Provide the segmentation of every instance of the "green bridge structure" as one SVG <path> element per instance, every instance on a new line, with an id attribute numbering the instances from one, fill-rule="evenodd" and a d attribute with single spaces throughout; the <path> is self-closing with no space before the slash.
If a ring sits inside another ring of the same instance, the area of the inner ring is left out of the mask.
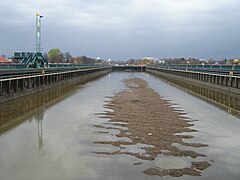
<path id="1" fill-rule="evenodd" d="M 41 52 L 14 52 L 14 59 L 20 61 L 23 66 L 21 66 L 15 65 L 16 68 L 47 68 L 48 66 L 48 62 L 43 56 Z"/>

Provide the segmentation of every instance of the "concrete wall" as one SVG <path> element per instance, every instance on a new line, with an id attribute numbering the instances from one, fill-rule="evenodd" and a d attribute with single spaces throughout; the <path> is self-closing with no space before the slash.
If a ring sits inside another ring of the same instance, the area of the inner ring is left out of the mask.
<path id="1" fill-rule="evenodd" d="M 152 74 L 154 74 L 163 78 L 167 80 L 176 80 L 189 83 L 196 84 L 204 86 L 208 86 L 214 88 L 215 88 L 233 93 L 240 94 L 240 77 L 236 76 L 228 75 L 215 74 L 199 72 L 191 71 L 163 69 L 147 68 L 146 71 Z"/>
<path id="2" fill-rule="evenodd" d="M 38 75 L 19 77 L 14 78 L 2 79 L 0 81 L 0 103 L 2 103 L 8 101 L 40 91 L 48 89 L 52 87 L 54 87 L 69 83 L 78 83 L 90 80 L 92 79 L 108 73 L 112 71 L 112 69 L 110 68 L 94 68 L 96 69 L 75 70 L 71 71 L 67 71 L 55 73 L 50 73 L 46 74 L 43 70 L 42 75 Z"/>

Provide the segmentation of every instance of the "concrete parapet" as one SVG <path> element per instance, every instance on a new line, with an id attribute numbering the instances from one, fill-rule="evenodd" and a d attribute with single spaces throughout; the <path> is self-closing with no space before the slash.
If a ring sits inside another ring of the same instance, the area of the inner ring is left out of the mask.
<path id="1" fill-rule="evenodd" d="M 18 77 L 4 79 L 0 79 L 0 103 L 2 103 L 11 100 L 40 91 L 64 84 L 69 83 L 78 83 L 86 81 L 108 73 L 112 71 L 112 69 L 110 68 L 93 68 L 95 69 L 74 70 L 54 73 L 50 73 L 46 74 L 43 70 L 41 75 L 37 75 Z"/>
<path id="2" fill-rule="evenodd" d="M 225 75 L 221 74 L 217 74 L 202 72 L 190 71 L 186 69 L 186 70 L 167 69 L 161 68 L 146 68 L 146 72 L 148 72 L 162 77 L 166 79 L 177 79 L 180 81 L 199 84 L 206 86 L 217 88 L 222 90 L 227 91 L 234 93 L 240 94 L 240 78 L 239 76 L 235 76 L 231 74 Z"/>

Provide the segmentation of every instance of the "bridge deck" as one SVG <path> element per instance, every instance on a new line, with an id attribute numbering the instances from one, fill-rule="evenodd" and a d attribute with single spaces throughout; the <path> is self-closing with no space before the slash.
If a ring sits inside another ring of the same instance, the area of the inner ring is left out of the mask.
<path id="1" fill-rule="evenodd" d="M 145 66 L 133 66 L 125 65 L 123 66 L 113 66 L 112 69 L 114 71 L 129 71 L 132 72 L 130 71 L 139 72 L 145 72 Z"/>

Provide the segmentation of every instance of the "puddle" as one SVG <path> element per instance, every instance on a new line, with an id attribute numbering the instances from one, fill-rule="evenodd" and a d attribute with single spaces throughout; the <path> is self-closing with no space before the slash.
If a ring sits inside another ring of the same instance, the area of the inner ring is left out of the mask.
<path id="1" fill-rule="evenodd" d="M 187 161 L 186 158 L 174 157 L 158 157 L 155 161 L 155 165 L 160 168 L 165 169 L 180 169 L 185 168 L 191 166 L 191 162 Z"/>
<path id="2" fill-rule="evenodd" d="M 146 151 L 145 149 L 149 147 L 153 147 L 155 146 L 145 144 L 137 143 L 138 144 L 130 145 L 121 145 L 120 148 L 123 149 L 122 151 L 140 154 L 141 155 L 148 156 L 146 155 Z"/>

